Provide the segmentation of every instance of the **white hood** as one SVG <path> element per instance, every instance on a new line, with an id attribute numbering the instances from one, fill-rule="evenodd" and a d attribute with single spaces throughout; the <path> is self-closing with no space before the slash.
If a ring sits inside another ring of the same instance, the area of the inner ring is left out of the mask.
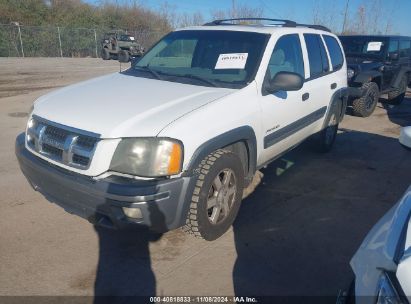
<path id="1" fill-rule="evenodd" d="M 100 134 L 102 138 L 108 138 L 156 136 L 164 127 L 187 113 L 228 94 L 235 90 L 222 88 L 215 88 L 170 82 L 125 75 L 119 73 L 115 73 L 66 87 L 48 94 L 38 99 L 33 113 L 48 120 L 79 129 Z"/>
<path id="2" fill-rule="evenodd" d="M 411 221 L 410 217 L 411 211 L 411 186 L 401 200 L 388 211 L 370 231 L 351 261 L 351 266 L 356 276 L 356 289 L 357 303 L 375 303 L 375 297 L 379 279 L 381 275 L 381 269 L 394 272 L 405 294 L 411 299 Z M 396 257 L 398 250 L 403 251 L 400 256 Z M 395 260 L 398 259 L 398 266 Z M 402 243 L 404 237 L 405 243 Z"/>

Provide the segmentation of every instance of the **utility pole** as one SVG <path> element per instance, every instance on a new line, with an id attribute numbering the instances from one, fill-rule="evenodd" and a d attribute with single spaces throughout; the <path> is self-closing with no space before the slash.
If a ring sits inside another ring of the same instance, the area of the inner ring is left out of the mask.
<path id="1" fill-rule="evenodd" d="M 59 47 L 60 51 L 60 55 L 61 59 L 63 57 L 62 46 L 61 38 L 60 29 L 58 25 L 57 29 L 58 33 Z"/>
<path id="2" fill-rule="evenodd" d="M 95 46 L 95 50 L 96 58 L 98 58 L 98 53 L 97 38 L 96 29 L 94 29 L 94 34 Z"/>
<path id="3" fill-rule="evenodd" d="M 18 27 L 18 31 L 20 43 L 21 51 L 23 59 L 25 57 L 24 52 L 22 39 L 20 26 L 19 22 L 12 22 L 12 24 Z"/>
<path id="4" fill-rule="evenodd" d="M 347 18 L 348 13 L 349 3 L 350 0 L 347 0 L 346 3 L 346 5 L 345 10 L 343 23 L 341 35 L 342 34 L 346 31 L 345 30 Z"/>
<path id="5" fill-rule="evenodd" d="M 235 0 L 232 0 L 232 18 L 236 18 L 236 7 Z"/>

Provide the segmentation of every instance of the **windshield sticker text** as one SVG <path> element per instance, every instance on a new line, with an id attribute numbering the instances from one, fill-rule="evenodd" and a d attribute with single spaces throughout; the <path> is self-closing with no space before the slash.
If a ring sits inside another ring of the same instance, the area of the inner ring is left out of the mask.
<path id="1" fill-rule="evenodd" d="M 247 61 L 248 55 L 248 53 L 231 53 L 229 54 L 220 54 L 217 61 L 215 68 L 216 69 L 244 69 Z"/>
<path id="2" fill-rule="evenodd" d="M 367 48 L 367 52 L 370 51 L 379 51 L 381 50 L 382 42 L 369 42 Z"/>

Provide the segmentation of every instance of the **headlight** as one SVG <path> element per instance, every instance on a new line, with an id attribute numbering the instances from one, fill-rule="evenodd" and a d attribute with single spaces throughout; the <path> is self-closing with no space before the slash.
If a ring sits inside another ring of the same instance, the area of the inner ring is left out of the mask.
<path id="1" fill-rule="evenodd" d="M 392 278 L 390 278 L 390 274 L 384 272 L 380 279 L 378 283 L 378 291 L 376 304 L 402 304 L 404 303 L 401 299 L 398 293 L 394 287 L 392 282 Z"/>
<path id="2" fill-rule="evenodd" d="M 183 147 L 181 143 L 175 140 L 164 138 L 127 138 L 122 140 L 118 145 L 113 156 L 110 167 L 110 170 L 122 173 L 145 177 L 157 177 L 174 175 L 180 173 L 183 160 Z"/>
<path id="3" fill-rule="evenodd" d="M 355 73 L 356 72 L 352 69 L 348 68 L 347 71 L 347 78 L 350 79 L 353 77 L 354 77 Z"/>

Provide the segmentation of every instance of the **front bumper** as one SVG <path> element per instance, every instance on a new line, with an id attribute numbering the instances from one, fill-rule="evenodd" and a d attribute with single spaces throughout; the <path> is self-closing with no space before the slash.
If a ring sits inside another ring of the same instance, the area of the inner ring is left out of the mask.
<path id="1" fill-rule="evenodd" d="M 50 201 L 62 207 L 68 212 L 89 220 L 92 224 L 114 228 L 121 228 L 135 224 L 145 225 L 155 231 L 162 232 L 180 227 L 185 224 L 185 218 L 188 211 L 192 190 L 194 186 L 194 177 L 185 177 L 173 179 L 153 180 L 137 180 L 116 176 L 112 176 L 98 180 L 60 168 L 36 156 L 25 148 L 24 132 L 16 138 L 15 151 L 21 170 L 33 188 L 41 193 Z M 129 218 L 124 213 L 122 207 L 141 209 L 142 218 L 137 219 Z"/>

